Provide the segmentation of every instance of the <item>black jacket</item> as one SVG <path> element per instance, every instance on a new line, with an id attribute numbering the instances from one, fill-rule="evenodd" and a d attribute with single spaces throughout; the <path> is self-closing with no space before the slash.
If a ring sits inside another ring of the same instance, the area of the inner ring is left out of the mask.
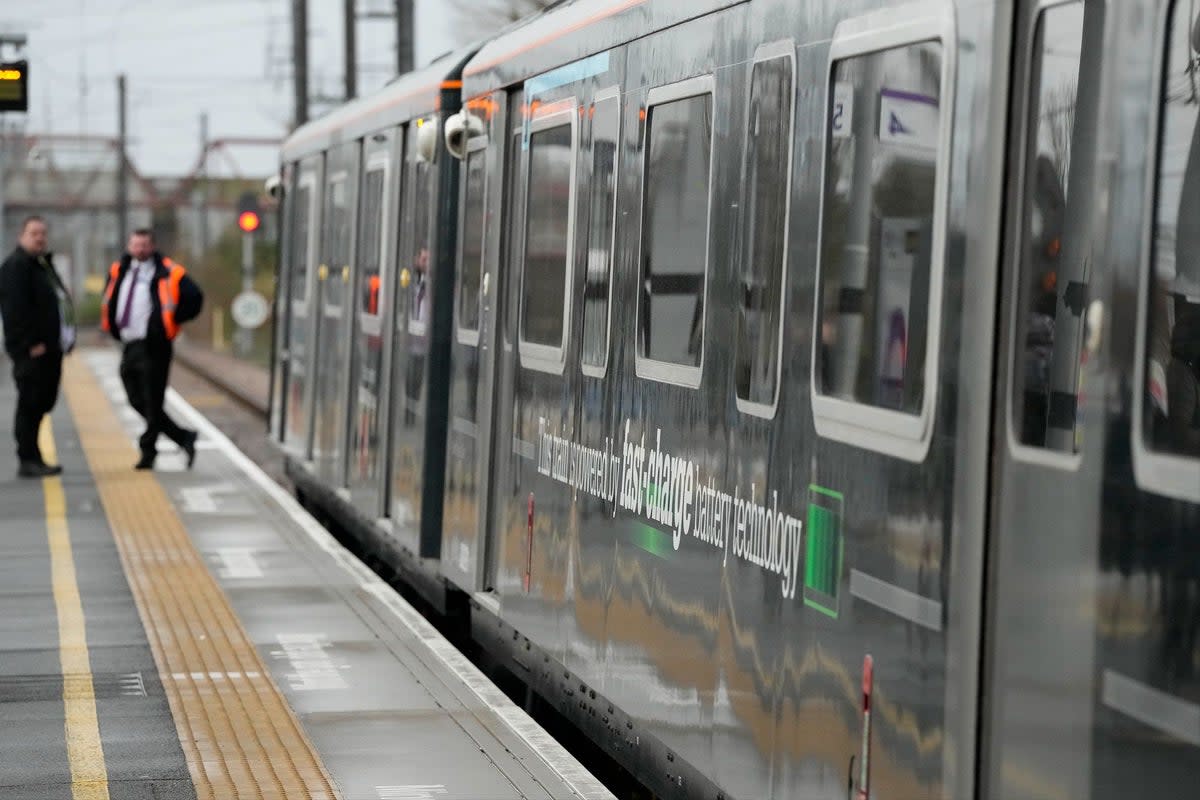
<path id="1" fill-rule="evenodd" d="M 43 256 L 45 266 L 35 257 L 18 246 L 0 266 L 0 314 L 3 318 L 5 349 L 13 360 L 27 358 L 32 347 L 43 343 L 51 353 L 61 351 L 61 316 L 57 288 L 62 284 L 54 271 L 52 256 L 48 253 Z"/>
<path id="2" fill-rule="evenodd" d="M 170 272 L 165 264 L 163 255 L 155 250 L 151 258 L 155 264 L 156 270 L 152 285 L 151 296 L 152 310 L 147 331 L 147 339 L 154 341 L 165 341 L 166 335 L 162 322 L 161 305 L 157 288 L 157 281 L 166 279 Z M 180 284 L 180 298 L 175 313 L 175 322 L 181 325 L 199 316 L 203 303 L 203 291 L 186 273 Z M 132 258 L 129 253 L 124 253 L 119 263 L 119 270 L 115 284 L 108 295 L 110 299 L 107 307 L 108 329 L 114 339 L 120 340 L 120 331 L 117 322 L 117 309 L 121 285 L 128 273 Z"/>

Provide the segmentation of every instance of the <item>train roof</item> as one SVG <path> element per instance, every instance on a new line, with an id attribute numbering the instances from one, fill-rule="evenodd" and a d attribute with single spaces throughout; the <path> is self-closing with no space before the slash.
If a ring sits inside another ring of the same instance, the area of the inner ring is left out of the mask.
<path id="1" fill-rule="evenodd" d="M 401 123 L 436 110 L 442 83 L 479 48 L 477 44 L 446 53 L 421 69 L 401 75 L 375 93 L 350 101 L 319 118 L 302 125 L 285 140 L 280 151 L 283 161 L 293 161 L 324 150 L 343 142 L 350 141 L 384 128 Z"/>
<path id="2" fill-rule="evenodd" d="M 611 49 L 626 42 L 707 14 L 724 7 L 737 5 L 747 0 L 592 0 L 568 0 L 539 15 L 531 17 L 485 43 L 466 66 L 463 73 L 465 96 L 475 96 L 514 84 Z"/>

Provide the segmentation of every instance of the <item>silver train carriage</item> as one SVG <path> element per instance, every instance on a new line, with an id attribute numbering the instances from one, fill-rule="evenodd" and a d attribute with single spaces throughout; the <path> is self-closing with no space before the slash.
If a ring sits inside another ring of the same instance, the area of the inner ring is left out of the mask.
<path id="1" fill-rule="evenodd" d="M 989 2 L 574 0 L 443 59 L 296 131 L 282 150 L 283 226 L 271 423 L 299 492 L 442 610 L 459 609 L 481 645 L 661 797 L 952 799 L 1190 797 L 1200 783 L 1200 9 L 1195 0 Z"/>

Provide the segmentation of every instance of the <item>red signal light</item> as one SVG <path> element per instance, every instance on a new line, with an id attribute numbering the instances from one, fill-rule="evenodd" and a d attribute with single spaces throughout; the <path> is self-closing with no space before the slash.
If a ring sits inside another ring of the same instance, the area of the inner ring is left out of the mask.
<path id="1" fill-rule="evenodd" d="M 252 211 L 245 211 L 239 214 L 238 221 L 238 225 L 241 230 L 248 233 L 257 230 L 260 224 L 259 215 Z"/>

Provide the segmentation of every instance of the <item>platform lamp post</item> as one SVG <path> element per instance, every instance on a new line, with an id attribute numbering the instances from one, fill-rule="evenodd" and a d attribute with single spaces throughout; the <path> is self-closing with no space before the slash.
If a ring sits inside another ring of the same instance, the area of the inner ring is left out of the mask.
<path id="1" fill-rule="evenodd" d="M 236 339 L 237 354 L 244 358 L 249 356 L 252 348 L 253 330 L 262 322 L 255 323 L 255 314 L 242 308 L 254 302 L 246 298 L 254 297 L 254 249 L 255 233 L 260 226 L 260 211 L 257 197 L 254 192 L 244 192 L 239 199 L 237 224 L 243 235 L 242 240 L 242 291 L 235 300 L 232 310 L 234 321 L 238 327 Z"/>

